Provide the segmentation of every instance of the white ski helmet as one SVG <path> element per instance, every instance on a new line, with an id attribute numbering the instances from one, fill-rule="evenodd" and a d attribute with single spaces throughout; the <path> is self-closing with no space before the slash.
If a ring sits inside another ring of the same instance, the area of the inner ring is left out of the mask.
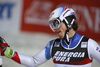
<path id="1" fill-rule="evenodd" d="M 49 21 L 50 28 L 54 31 L 54 29 L 56 29 L 60 28 L 60 27 L 62 24 L 62 22 L 65 22 L 67 28 L 70 29 L 73 24 L 73 23 L 76 19 L 74 10 L 70 8 L 66 7 L 60 7 L 51 12 L 50 16 Z"/>

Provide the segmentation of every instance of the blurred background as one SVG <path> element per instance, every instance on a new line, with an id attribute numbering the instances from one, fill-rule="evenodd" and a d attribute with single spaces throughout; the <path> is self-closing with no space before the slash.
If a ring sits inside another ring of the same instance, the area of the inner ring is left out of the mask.
<path id="1" fill-rule="evenodd" d="M 49 28 L 48 23 L 49 15 L 51 11 L 58 7 L 62 6 L 66 6 L 74 9 L 76 13 L 76 17 L 79 23 L 79 28 L 77 32 L 82 35 L 86 36 L 93 39 L 98 42 L 99 45 L 100 43 L 100 0 L 56 0 L 58 1 L 54 0 L 0 0 L 0 36 L 2 36 L 7 42 L 11 47 L 14 50 L 20 53 L 21 53 L 32 56 L 39 52 L 40 51 L 46 46 L 49 41 L 57 37 L 53 31 Z M 3 63 L 3 67 L 25 67 L 16 63 L 10 59 L 3 57 L 2 56 Z M 53 67 L 53 64 L 52 59 L 47 62 L 39 66 L 40 67 Z M 93 67 L 100 67 L 100 64 L 94 60 L 92 66 Z"/>

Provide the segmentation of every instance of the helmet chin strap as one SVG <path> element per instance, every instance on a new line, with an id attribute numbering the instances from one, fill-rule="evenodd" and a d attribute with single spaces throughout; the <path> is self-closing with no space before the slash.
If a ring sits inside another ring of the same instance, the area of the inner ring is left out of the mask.
<path id="1" fill-rule="evenodd" d="M 68 42 L 69 42 L 69 37 L 68 36 L 69 30 L 70 30 L 73 23 L 74 23 L 75 19 L 72 19 L 70 26 L 69 24 L 68 26 L 65 22 L 67 29 L 65 32 L 64 38 L 62 39 L 66 40 L 66 37 Z M 65 20 L 67 23 L 69 22 L 65 19 Z"/>
<path id="2" fill-rule="evenodd" d="M 65 32 L 65 34 L 63 38 L 63 40 L 66 40 L 66 37 L 68 42 L 69 42 L 69 36 L 68 38 L 69 29 L 69 27 Z"/>

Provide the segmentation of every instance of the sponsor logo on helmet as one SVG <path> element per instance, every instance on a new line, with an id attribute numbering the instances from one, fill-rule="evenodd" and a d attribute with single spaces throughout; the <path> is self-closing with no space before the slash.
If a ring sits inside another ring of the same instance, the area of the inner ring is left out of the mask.
<path id="1" fill-rule="evenodd" d="M 54 16 L 54 12 L 50 14 L 50 19 L 52 16 L 53 14 Z"/>

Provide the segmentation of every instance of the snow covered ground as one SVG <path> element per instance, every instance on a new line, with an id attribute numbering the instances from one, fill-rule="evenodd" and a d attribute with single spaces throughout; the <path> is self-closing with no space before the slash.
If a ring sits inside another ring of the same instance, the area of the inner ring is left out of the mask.
<path id="1" fill-rule="evenodd" d="M 0 34 L 7 42 L 13 50 L 17 51 L 17 52 L 32 56 L 34 55 L 43 49 L 44 49 L 44 48 L 48 42 L 56 37 L 57 37 L 57 36 L 41 33 L 27 33 L 15 34 L 11 34 L 7 33 L 9 34 Z M 2 56 L 3 60 L 3 67 L 26 67 L 24 66 L 23 66 L 15 62 L 10 59 L 3 57 Z M 38 67 L 54 67 L 52 60 L 52 59 L 43 64 Z M 100 67 L 100 64 L 94 60 L 92 66 L 93 67 Z"/>

